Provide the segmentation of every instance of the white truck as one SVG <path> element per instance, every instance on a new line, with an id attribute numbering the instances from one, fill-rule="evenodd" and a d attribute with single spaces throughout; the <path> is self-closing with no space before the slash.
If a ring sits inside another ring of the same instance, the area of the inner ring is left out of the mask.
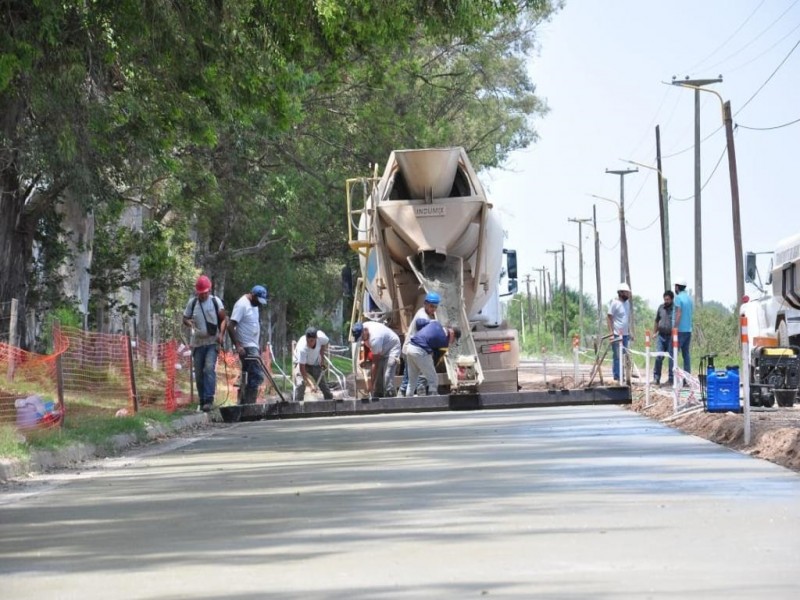
<path id="1" fill-rule="evenodd" d="M 519 346 L 516 332 L 500 320 L 497 308 L 501 277 L 507 276 L 509 293 L 516 290 L 516 254 L 503 248 L 504 235 L 497 212 L 489 201 L 464 149 L 456 147 L 413 150 L 396 150 L 391 153 L 382 175 L 348 180 L 347 191 L 350 247 L 358 253 L 361 273 L 357 286 L 352 321 L 367 319 L 385 322 L 403 339 L 413 316 L 422 304 L 426 292 L 438 292 L 442 298 L 436 317 L 446 323 L 460 326 L 463 333 L 460 341 L 445 356 L 445 372 L 440 375 L 439 388 L 449 387 L 451 392 L 505 392 L 518 390 Z"/>
<path id="2" fill-rule="evenodd" d="M 776 397 L 781 405 L 790 405 L 795 401 L 791 390 L 797 390 L 800 379 L 800 233 L 780 241 L 776 246 L 766 282 L 762 283 L 756 263 L 756 253 L 747 252 L 745 281 L 756 286 L 762 294 L 760 298 L 744 302 L 741 307 L 741 315 L 746 316 L 751 350 L 750 355 L 751 388 L 750 405 L 772 406 Z M 771 295 L 764 286 L 771 286 Z"/>

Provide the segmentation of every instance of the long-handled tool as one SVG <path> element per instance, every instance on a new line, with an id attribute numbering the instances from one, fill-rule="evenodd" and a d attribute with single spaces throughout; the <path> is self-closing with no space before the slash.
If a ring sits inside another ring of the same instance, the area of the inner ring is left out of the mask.
<path id="1" fill-rule="evenodd" d="M 594 381 L 595 376 L 599 376 L 599 380 L 602 386 L 603 382 L 602 365 L 608 352 L 613 342 L 615 341 L 612 334 L 606 334 L 600 338 L 600 343 L 598 347 L 597 356 L 592 368 L 590 375 L 589 380 L 587 385 L 591 385 Z M 603 344 L 608 340 L 610 340 L 608 344 L 603 349 Z"/>
<path id="2" fill-rule="evenodd" d="M 277 393 L 281 400 L 281 402 L 287 402 L 280 389 L 277 385 L 273 377 L 267 368 L 261 356 L 259 354 L 254 356 L 248 356 L 244 357 L 245 361 L 251 360 L 252 361 L 257 361 L 263 372 Z M 246 381 L 246 371 L 243 370 L 242 374 L 243 376 L 243 380 L 240 384 L 240 399 L 244 389 Z"/>

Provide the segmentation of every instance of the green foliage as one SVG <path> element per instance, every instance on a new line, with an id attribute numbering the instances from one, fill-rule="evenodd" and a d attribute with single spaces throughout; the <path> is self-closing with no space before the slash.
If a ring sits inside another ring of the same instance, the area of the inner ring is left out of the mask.
<path id="1" fill-rule="evenodd" d="M 153 422 L 159 422 L 163 424 L 169 424 L 173 417 L 160 411 L 146 410 L 132 416 L 121 417 L 107 416 L 82 416 L 79 420 L 67 418 L 62 428 L 37 430 L 30 432 L 27 436 L 27 442 L 30 448 L 39 449 L 50 449 L 61 448 L 78 443 L 84 443 L 91 444 L 107 452 L 114 451 L 111 439 L 115 435 L 132 434 L 140 441 L 146 439 L 148 425 Z"/>
<path id="2" fill-rule="evenodd" d="M 740 335 L 738 317 L 735 309 L 729 309 L 717 302 L 706 302 L 703 306 L 695 307 L 693 315 L 694 324 L 692 342 L 693 369 L 698 363 L 702 355 L 715 353 L 719 357 L 716 361 L 716 365 L 737 364 L 741 361 L 740 354 Z"/>
<path id="3" fill-rule="evenodd" d="M 81 314 L 75 307 L 69 306 L 62 306 L 47 313 L 43 321 L 41 339 L 42 344 L 46 353 L 52 353 L 54 346 L 53 329 L 56 322 L 62 326 L 77 328 L 79 329 L 83 327 L 83 318 Z"/>
<path id="4" fill-rule="evenodd" d="M 9 459 L 24 460 L 28 459 L 30 453 L 23 437 L 18 434 L 15 427 L 11 425 L 0 424 L 0 457 Z"/>
<path id="5" fill-rule="evenodd" d="M 371 162 L 382 161 L 397 147 L 464 145 L 476 167 L 500 165 L 510 151 L 536 140 L 532 120 L 546 111 L 525 68 L 525 56 L 535 45 L 535 27 L 561 5 L 557 1 L 407 0 L 378 4 L 365 0 L 254 2 L 250 0 L 165 2 L 80 2 L 76 0 L 10 0 L 11 26 L 0 31 L 0 112 L 7 116 L 0 140 L 0 153 L 13 151 L 19 160 L 3 162 L 3 195 L 24 203 L 26 190 L 35 180 L 41 201 L 25 218 L 42 220 L 66 188 L 90 209 L 95 218 L 90 315 L 110 309 L 124 313 L 137 307 L 118 305 L 117 290 L 137 287 L 142 278 L 151 279 L 154 309 L 164 314 L 181 310 L 196 262 L 235 294 L 261 280 L 287 302 L 290 329 L 297 329 L 339 298 L 338 270 L 348 258 L 342 185 L 346 177 L 363 174 Z M 123 206 L 135 203 L 148 207 L 141 231 L 119 224 Z M 5 295 L 23 287 L 25 273 L 16 273 Z M 68 262 L 53 248 L 51 265 Z"/>

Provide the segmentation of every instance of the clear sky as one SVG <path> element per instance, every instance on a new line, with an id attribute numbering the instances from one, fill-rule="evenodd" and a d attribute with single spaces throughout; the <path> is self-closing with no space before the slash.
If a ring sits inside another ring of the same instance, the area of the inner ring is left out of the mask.
<path id="1" fill-rule="evenodd" d="M 591 218 L 593 204 L 597 205 L 603 302 L 610 301 L 620 280 L 620 229 L 616 205 L 589 197 L 589 193 L 619 201 L 621 177 L 604 173 L 606 169 L 636 168 L 621 159 L 656 166 L 655 126 L 660 124 L 663 174 L 668 178 L 672 278 L 684 277 L 694 289 L 694 91 L 665 84 L 674 77 L 714 78 L 721 74 L 724 82 L 710 86 L 731 103 L 736 126 L 735 141 L 744 250 L 771 251 L 778 240 L 800 232 L 800 199 L 795 181 L 800 170 L 800 123 L 769 130 L 745 129 L 777 127 L 800 118 L 800 0 L 674 0 L 668 3 L 645 0 L 567 0 L 565 8 L 539 30 L 539 54 L 530 60 L 530 74 L 551 112 L 534 124 L 541 138 L 531 148 L 513 154 L 505 170 L 482 174 L 490 198 L 502 213 L 508 236 L 506 247 L 517 249 L 520 278 L 539 278 L 533 268 L 553 268 L 555 255 L 545 252 L 566 245 L 566 284 L 578 290 L 578 227 L 567 218 Z M 704 298 L 732 306 L 737 302 L 730 181 L 720 100 L 715 95 L 701 91 L 702 272 Z M 662 298 L 663 280 L 656 171 L 639 168 L 639 173 L 625 176 L 625 206 L 632 289 L 655 308 Z M 584 292 L 594 299 L 596 293 L 592 227 L 583 226 Z M 745 289 L 751 296 L 759 294 L 749 285 Z"/>

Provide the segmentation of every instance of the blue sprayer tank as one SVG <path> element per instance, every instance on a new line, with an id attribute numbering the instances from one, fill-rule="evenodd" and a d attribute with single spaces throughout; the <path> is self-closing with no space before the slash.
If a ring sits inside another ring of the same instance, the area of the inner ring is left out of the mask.
<path id="1" fill-rule="evenodd" d="M 729 411 L 738 412 L 740 409 L 739 392 L 739 370 L 738 366 L 729 366 L 722 370 L 716 369 L 710 365 L 707 370 L 707 397 L 706 410 L 709 412 L 725 412 Z"/>

